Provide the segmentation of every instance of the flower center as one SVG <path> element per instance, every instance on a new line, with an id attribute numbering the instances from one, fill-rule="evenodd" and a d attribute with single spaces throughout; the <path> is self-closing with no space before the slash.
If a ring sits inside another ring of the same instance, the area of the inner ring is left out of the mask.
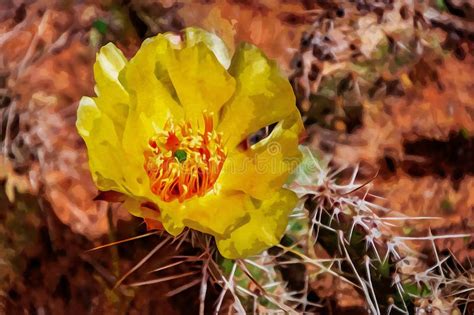
<path id="1" fill-rule="evenodd" d="M 196 195 L 201 196 L 208 192 L 214 185 L 220 173 L 226 158 L 222 143 L 222 136 L 214 130 L 212 116 L 204 113 L 204 130 L 192 127 L 190 122 L 183 122 L 176 125 L 170 118 L 161 131 L 149 139 L 149 149 L 145 153 L 145 169 L 149 178 L 152 192 L 166 202 L 177 199 L 181 202 Z"/>

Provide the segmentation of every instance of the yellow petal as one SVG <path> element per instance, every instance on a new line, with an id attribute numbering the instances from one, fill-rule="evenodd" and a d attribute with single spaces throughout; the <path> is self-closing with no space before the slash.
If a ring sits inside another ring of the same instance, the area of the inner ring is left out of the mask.
<path id="1" fill-rule="evenodd" d="M 146 200 L 141 200 L 128 197 L 130 198 L 126 198 L 122 205 L 122 207 L 128 211 L 128 212 L 134 216 L 142 218 L 147 218 L 155 220 L 161 220 L 160 212 L 152 210 L 152 209 L 142 206 L 145 201 L 146 203 Z"/>
<path id="2" fill-rule="evenodd" d="M 303 125 L 299 114 L 295 114 L 278 123 L 270 135 L 245 151 L 237 150 L 231 151 L 228 155 L 218 181 L 223 190 L 239 190 L 249 194 L 253 197 L 261 200 L 270 198 L 274 192 L 281 188 L 286 181 L 291 172 L 297 167 L 301 160 L 301 153 L 298 148 L 298 141 L 299 135 L 303 129 Z"/>
<path id="3" fill-rule="evenodd" d="M 214 113 L 216 118 L 221 108 L 230 98 L 233 94 L 235 89 L 235 80 L 231 77 L 223 66 L 219 62 L 214 54 L 205 43 L 201 42 L 188 46 L 180 50 L 176 50 L 174 56 L 171 60 L 169 65 L 168 72 L 184 110 L 186 119 L 194 123 L 202 120 L 202 115 L 203 111 Z"/>
<path id="4" fill-rule="evenodd" d="M 159 125 L 163 125 L 170 114 L 177 118 L 182 118 L 182 110 L 177 100 L 176 92 L 172 84 L 167 70 L 169 61 L 173 54 L 173 49 L 165 35 L 161 34 L 145 40 L 136 54 L 129 62 L 125 75 L 128 89 L 131 95 L 131 108 L 135 111 L 144 113 L 152 119 Z"/>
<path id="5" fill-rule="evenodd" d="M 158 35 L 145 41 L 135 56 L 130 60 L 126 70 L 126 76 L 127 88 L 130 93 L 130 110 L 127 120 L 123 140 L 124 149 L 130 156 L 134 164 L 143 164 L 143 153 L 147 148 L 149 138 L 162 128 L 170 116 L 177 122 L 184 118 L 183 109 L 187 118 L 197 121 L 202 121 L 202 114 L 204 110 L 217 113 L 220 108 L 230 97 L 234 90 L 234 80 L 220 63 L 212 49 L 218 52 L 222 50 L 223 44 L 216 39 L 215 35 L 202 31 L 187 29 L 185 33 L 187 37 L 184 45 L 174 41 L 174 35 L 170 33 Z M 221 52 L 220 57 L 225 61 L 226 52 Z"/>
<path id="6" fill-rule="evenodd" d="M 77 128 L 86 143 L 88 150 L 90 170 L 93 178 L 100 190 L 112 190 L 141 197 L 149 195 L 148 179 L 143 170 L 143 161 L 139 161 L 132 155 L 124 149 L 123 141 L 124 133 L 130 110 L 130 99 L 128 89 L 122 74 L 127 71 L 128 63 L 120 50 L 110 43 L 100 49 L 94 68 L 94 74 L 96 82 L 96 91 L 97 97 L 93 99 L 86 97 L 82 98 L 78 110 Z"/>
<path id="7" fill-rule="evenodd" d="M 270 198 L 263 201 L 256 206 L 254 210 L 249 211 L 250 220 L 233 231 L 229 234 L 222 237 L 217 236 L 216 240 L 219 251 L 225 258 L 234 259 L 255 255 L 272 246 L 277 245 L 280 241 L 285 231 L 288 221 L 288 217 L 298 200 L 297 196 L 292 192 L 285 189 L 281 189 Z"/>
<path id="8" fill-rule="evenodd" d="M 92 177 L 98 188 L 103 191 L 111 190 L 138 197 L 150 197 L 151 193 L 149 187 L 148 178 L 143 170 L 143 164 L 134 163 L 134 159 L 130 158 L 129 154 L 123 150 L 115 122 L 104 112 L 99 109 L 94 99 L 87 97 L 83 97 L 79 105 L 76 126 L 80 134 L 83 138 L 86 144 L 88 150 L 89 166 Z"/>
<path id="9" fill-rule="evenodd" d="M 187 46 L 193 46 L 198 43 L 202 42 L 213 52 L 217 59 L 224 68 L 227 69 L 229 68 L 231 62 L 231 58 L 228 50 L 225 43 L 216 35 L 198 28 L 191 27 L 184 29 Z"/>
<path id="10" fill-rule="evenodd" d="M 266 126 L 279 121 L 290 115 L 296 110 L 295 99 L 291 86 L 288 81 L 280 71 L 275 63 L 266 58 L 258 48 L 249 44 L 243 44 L 237 50 L 233 58 L 229 71 L 232 76 L 236 78 L 237 84 L 235 95 L 223 109 L 222 120 L 218 129 L 224 133 L 224 141 L 229 149 L 233 148 L 249 135 Z"/>
<path id="11" fill-rule="evenodd" d="M 147 148 L 149 138 L 154 135 L 156 131 L 163 127 L 169 117 L 174 117 L 178 120 L 182 118 L 182 109 L 177 100 L 177 96 L 166 70 L 169 58 L 172 53 L 172 49 L 169 42 L 164 35 L 160 35 L 145 40 L 136 54 L 129 62 L 125 75 L 128 89 L 130 93 L 130 111 L 127 117 L 123 142 L 124 149 L 129 153 L 131 158 L 134 159 L 134 163 L 143 165 L 144 161 L 143 153 Z"/>
<path id="12" fill-rule="evenodd" d="M 130 94 L 130 109 L 127 116 L 122 143 L 124 153 L 123 163 L 129 165 L 130 169 L 127 178 L 135 184 L 133 192 L 133 196 L 152 198 L 149 186 L 149 179 L 144 170 L 144 153 L 148 148 L 148 141 L 157 131 L 161 129 L 170 116 L 179 121 L 183 116 L 182 109 L 178 101 L 175 90 L 171 82 L 167 71 L 168 61 L 173 52 L 168 39 L 163 35 L 159 35 L 145 40 L 135 56 L 130 60 L 124 73 L 127 89 Z"/>
<path id="13" fill-rule="evenodd" d="M 127 61 L 122 52 L 112 43 L 108 43 L 107 45 L 103 46 L 97 54 L 94 66 L 94 76 L 96 83 L 96 91 L 98 95 L 104 94 L 104 97 L 114 96 L 126 98 L 125 100 L 128 100 L 128 95 L 119 79 L 120 72 L 126 67 Z M 107 95 L 113 92 L 119 95 Z"/>
<path id="14" fill-rule="evenodd" d="M 76 124 L 77 128 L 87 145 L 88 151 L 90 170 L 94 180 L 100 190 L 113 190 L 126 193 L 128 190 L 126 186 L 126 180 L 122 178 L 123 176 L 121 161 L 117 156 L 121 152 L 120 140 L 117 134 L 114 123 L 104 112 L 101 112 L 94 100 L 88 97 L 83 97 L 80 102 L 78 110 L 78 115 Z"/>
<path id="15" fill-rule="evenodd" d="M 151 194 L 149 187 L 149 180 L 143 169 L 143 162 L 136 159 L 123 149 L 119 132 L 116 122 L 109 117 L 105 112 L 100 110 L 95 100 L 88 97 L 83 97 L 80 102 L 78 110 L 76 125 L 79 133 L 85 141 L 87 148 L 91 175 L 99 190 L 106 191 L 111 190 L 138 197 L 142 197 L 149 198 Z"/>
<path id="16" fill-rule="evenodd" d="M 180 233 L 185 226 L 189 227 L 196 230 L 213 235 L 224 235 L 240 224 L 248 218 L 247 211 L 254 207 L 249 196 L 243 193 L 236 192 L 230 193 L 219 193 L 212 191 L 201 197 L 195 197 L 182 203 L 176 201 L 168 203 L 158 201 L 161 212 L 162 222 L 166 230 L 171 234 L 175 235 Z"/>
<path id="17" fill-rule="evenodd" d="M 94 65 L 94 75 L 96 83 L 95 91 L 98 96 L 95 101 L 99 109 L 107 114 L 113 121 L 116 126 L 116 129 L 120 137 L 123 130 L 128 111 L 129 95 L 119 78 L 121 71 L 127 66 L 127 61 L 123 54 L 113 43 L 109 43 L 101 48 L 96 57 L 96 61 Z"/>

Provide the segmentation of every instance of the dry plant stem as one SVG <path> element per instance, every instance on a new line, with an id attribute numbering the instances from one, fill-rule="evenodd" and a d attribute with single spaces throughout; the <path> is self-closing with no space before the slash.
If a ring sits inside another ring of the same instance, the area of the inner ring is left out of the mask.
<path id="1" fill-rule="evenodd" d="M 224 298 L 225 295 L 228 290 L 230 290 L 233 296 L 234 295 L 235 296 L 233 279 L 234 277 L 235 271 L 236 273 L 237 264 L 234 262 L 228 279 L 226 279 L 223 274 L 222 277 L 222 281 L 224 282 L 224 286 L 219 296 L 214 312 L 214 314 L 218 314 L 221 308 Z"/>
<path id="2" fill-rule="evenodd" d="M 186 257 L 185 259 L 177 262 L 166 265 L 162 267 L 157 268 L 150 271 L 147 273 L 151 273 L 160 271 L 177 266 L 185 263 L 189 262 L 193 263 L 198 261 L 202 261 L 203 260 L 197 257 Z"/>
<path id="3" fill-rule="evenodd" d="M 193 272 L 188 272 L 177 275 L 170 276 L 146 281 L 137 282 L 130 284 L 129 285 L 129 286 L 134 287 L 140 286 L 154 284 L 169 281 L 198 274 L 200 272 L 198 271 L 191 271 Z"/>
<path id="4" fill-rule="evenodd" d="M 211 254 L 210 256 L 208 250 L 207 252 L 208 256 L 207 258 L 204 262 L 202 269 L 202 276 L 200 288 L 199 298 L 200 302 L 199 307 L 199 313 L 200 315 L 204 315 L 205 311 L 205 301 L 207 289 L 207 285 L 208 283 L 209 277 L 208 273 L 209 263 L 211 259 Z"/>
<path id="5" fill-rule="evenodd" d="M 116 240 L 116 234 L 115 227 L 113 223 L 113 216 L 112 212 L 113 210 L 111 206 L 112 205 L 109 205 L 107 211 L 107 217 L 109 228 L 108 236 L 110 241 L 113 242 L 117 241 Z M 119 262 L 119 257 L 118 248 L 113 246 L 111 248 L 110 246 L 110 251 L 112 259 L 112 266 L 114 275 L 118 278 L 119 276 L 120 271 Z"/>
<path id="6" fill-rule="evenodd" d="M 166 297 L 171 297 L 176 295 L 196 285 L 201 283 L 201 278 L 200 280 L 199 278 L 194 280 L 189 283 L 179 287 L 173 290 L 168 292 L 166 295 Z"/>
<path id="7" fill-rule="evenodd" d="M 155 231 L 154 231 L 147 233 L 133 237 L 118 241 L 98 246 L 88 250 L 85 253 L 94 251 L 108 247 L 113 246 L 127 242 L 134 240 L 140 239 L 146 237 L 153 235 L 155 235 L 159 232 Z"/>
<path id="8" fill-rule="evenodd" d="M 115 288 L 119 287 L 124 280 L 131 274 L 139 268 L 149 259 L 160 249 L 172 238 L 169 236 L 162 241 L 149 253 L 138 263 L 131 269 L 118 280 L 114 287 Z"/>
<path id="9" fill-rule="evenodd" d="M 220 314 L 227 291 L 231 294 L 233 301 L 230 310 L 243 315 L 250 305 L 255 313 L 262 309 L 272 310 L 276 308 L 289 313 L 297 313 L 296 308 L 305 310 L 307 306 L 316 307 L 322 306 L 308 301 L 307 277 L 303 297 L 297 297 L 302 292 L 291 292 L 284 283 L 273 278 L 272 274 L 282 266 L 289 266 L 301 263 L 317 267 L 318 271 L 310 276 L 314 276 L 320 273 L 329 273 L 348 283 L 360 291 L 366 299 L 370 314 L 411 313 L 415 311 L 414 302 L 422 298 L 418 293 L 407 292 L 404 286 L 419 283 L 419 288 L 428 286 L 434 297 L 450 298 L 455 303 L 466 305 L 471 302 L 473 289 L 472 280 L 467 280 L 466 271 L 451 270 L 447 264 L 449 257 L 441 257 L 436 253 L 436 265 L 417 275 L 404 273 L 400 268 L 408 257 L 420 257 L 404 243 L 408 240 L 431 241 L 435 250 L 434 240 L 443 238 L 468 237 L 470 234 L 413 237 L 393 236 L 393 222 L 405 220 L 430 219 L 425 217 L 413 218 L 388 216 L 379 218 L 375 210 L 387 213 L 386 209 L 366 200 L 374 195 L 369 193 L 369 182 L 359 185 L 355 185 L 356 171 L 347 185 L 336 184 L 334 173 L 319 163 L 314 165 L 317 170 L 314 174 L 304 174 L 304 181 L 292 186 L 300 193 L 304 190 L 305 208 L 294 212 L 293 218 L 309 224 L 305 245 L 300 241 L 290 246 L 278 245 L 279 250 L 271 254 L 265 252 L 257 256 L 234 261 L 228 276 L 224 276 L 212 237 L 188 229 L 177 238 L 167 237 L 116 282 L 118 287 L 128 276 L 139 268 L 167 243 L 176 244 L 176 250 L 186 243 L 200 250 L 195 256 L 172 256 L 176 261 L 149 271 L 149 273 L 161 271 L 187 263 L 201 263 L 200 270 L 144 281 L 132 283 L 133 287 L 154 284 L 200 274 L 198 279 L 193 278 L 187 283 L 169 292 L 166 296 L 172 296 L 200 284 L 199 303 L 199 314 L 206 314 L 205 303 L 209 283 L 221 285 L 222 290 L 215 304 L 213 314 Z M 333 259 L 315 259 L 311 253 L 313 244 L 321 245 Z M 142 235 L 100 246 L 92 250 L 99 249 L 156 234 L 151 232 Z M 236 271 L 251 282 L 251 287 L 242 284 L 241 279 L 236 277 Z M 265 277 L 254 273 L 250 270 L 260 270 Z M 261 304 L 262 298 L 271 304 L 271 308 L 266 304 Z M 277 286 L 283 291 L 271 291 Z M 313 156 L 313 163 L 317 163 Z"/>
<path id="10" fill-rule="evenodd" d="M 392 222 L 411 220 L 425 220 L 431 218 L 421 217 L 380 217 L 377 212 L 388 214 L 388 210 L 368 201 L 368 197 L 374 197 L 369 191 L 369 181 L 360 185 L 355 184 L 358 169 L 356 168 L 348 184 L 342 185 L 336 183 L 335 176 L 318 161 L 314 157 L 308 149 L 309 159 L 312 163 L 309 174 L 303 172 L 291 186 L 302 198 L 306 198 L 305 207 L 307 211 L 309 226 L 309 244 L 318 244 L 333 258 L 335 263 L 330 265 L 330 272 L 338 274 L 349 280 L 364 295 L 370 314 L 386 314 L 392 312 L 397 312 L 406 314 L 419 313 L 420 309 L 415 304 L 427 294 L 431 295 L 431 301 L 442 300 L 446 302 L 445 308 L 454 310 L 465 301 L 469 303 L 472 299 L 471 293 L 474 289 L 473 281 L 466 281 L 463 277 L 467 272 L 449 269 L 448 261 L 455 259 L 454 257 L 442 257 L 438 254 L 434 240 L 439 239 L 472 237 L 472 234 L 430 235 L 420 237 L 394 236 L 397 227 Z M 430 241 L 433 247 L 436 265 L 420 273 L 417 269 L 409 268 L 410 260 L 421 262 L 422 255 L 411 249 L 405 241 Z M 313 261 L 297 250 L 292 249 L 293 253 L 298 256 L 307 264 Z M 295 246 L 306 247 L 296 244 Z M 282 246 L 286 250 L 290 249 Z M 327 268 L 322 270 L 327 272 Z"/>
<path id="11" fill-rule="evenodd" d="M 358 287 L 364 295 L 371 313 L 380 314 L 387 312 L 388 305 L 383 304 L 391 297 L 402 296 L 399 287 L 390 286 L 392 280 L 390 274 L 386 276 L 376 268 L 381 268 L 386 263 L 391 270 L 390 265 L 395 265 L 400 258 L 396 245 L 387 246 L 388 241 L 381 239 L 379 224 L 376 216 L 367 215 L 362 212 L 358 212 L 351 216 L 345 207 L 353 207 L 357 204 L 351 202 L 344 204 L 344 198 L 362 188 L 356 188 L 340 195 L 340 199 L 329 200 L 327 196 L 314 197 L 307 200 L 307 207 L 314 210 L 312 223 L 317 225 L 314 240 L 325 249 L 328 253 L 334 257 L 340 256 L 345 258 L 345 262 L 339 264 L 340 268 L 334 272 L 341 273 L 354 282 L 358 283 Z M 328 194 L 336 192 L 330 187 L 326 187 Z M 336 213 L 331 213 L 334 208 L 342 209 Z M 369 234 L 374 232 L 377 236 Z M 376 231 L 372 231 L 375 227 Z"/>

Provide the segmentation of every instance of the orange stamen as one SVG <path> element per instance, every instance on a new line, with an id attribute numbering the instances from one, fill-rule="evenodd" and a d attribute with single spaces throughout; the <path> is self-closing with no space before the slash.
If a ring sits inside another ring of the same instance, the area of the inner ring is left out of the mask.
<path id="1" fill-rule="evenodd" d="M 213 187 L 222 169 L 226 156 L 223 147 L 221 135 L 214 130 L 212 115 L 204 114 L 204 127 L 200 130 L 193 128 L 190 122 L 185 122 L 175 125 L 171 119 L 165 125 L 164 130 L 151 138 L 149 142 L 149 150 L 145 152 L 145 169 L 150 180 L 152 192 L 167 203 L 176 199 L 180 202 L 197 195 L 202 196 Z"/>

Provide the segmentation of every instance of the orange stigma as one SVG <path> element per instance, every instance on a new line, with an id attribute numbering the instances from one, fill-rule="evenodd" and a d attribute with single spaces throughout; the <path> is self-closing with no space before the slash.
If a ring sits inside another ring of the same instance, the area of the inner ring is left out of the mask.
<path id="1" fill-rule="evenodd" d="M 208 192 L 214 185 L 222 169 L 226 156 L 223 147 L 221 134 L 214 130 L 212 115 L 204 113 L 204 130 L 192 127 L 190 122 L 184 122 L 175 125 L 170 118 L 161 131 L 149 140 L 149 150 L 145 152 L 145 169 L 149 178 L 152 192 L 166 202 L 177 199 L 181 202 L 196 195 L 201 196 Z"/>

